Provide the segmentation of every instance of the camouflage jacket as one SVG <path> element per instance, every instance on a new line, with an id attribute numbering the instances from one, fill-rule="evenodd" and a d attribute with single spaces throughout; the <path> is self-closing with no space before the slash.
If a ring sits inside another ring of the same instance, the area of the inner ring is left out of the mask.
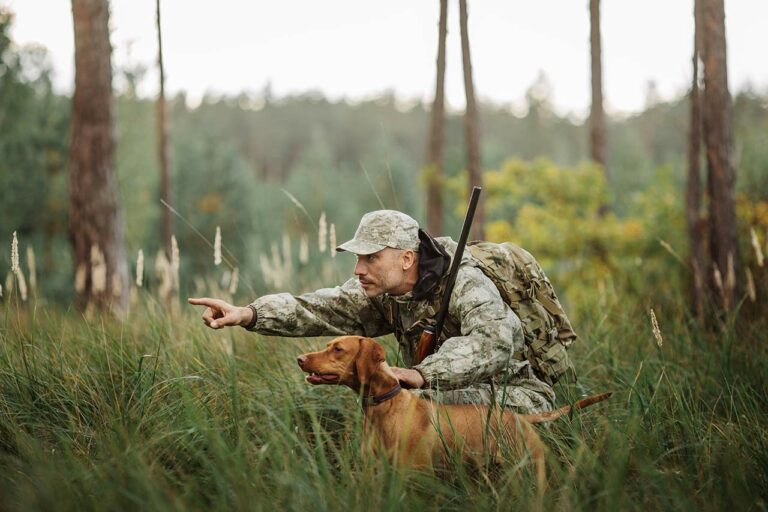
<path id="1" fill-rule="evenodd" d="M 452 294 L 439 350 L 414 367 L 422 374 L 429 387 L 444 389 L 466 388 L 478 383 L 490 383 L 517 377 L 527 378 L 531 375 L 528 362 L 514 359 L 513 354 L 522 351 L 524 341 L 520 320 L 503 301 L 495 285 L 475 266 L 470 256 L 465 252 Z M 445 274 L 431 295 L 420 300 L 413 298 L 413 291 L 401 296 L 384 295 L 376 298 L 368 298 L 357 280 L 353 278 L 339 286 L 297 296 L 285 293 L 262 296 L 253 302 L 257 313 L 257 321 L 252 330 L 262 334 L 298 337 L 317 336 L 334 336 L 352 334 L 376 337 L 391 333 L 396 335 L 404 363 L 411 367 L 424 323 L 433 323 L 442 294 Z M 451 255 L 457 244 L 448 237 L 435 240 Z"/>

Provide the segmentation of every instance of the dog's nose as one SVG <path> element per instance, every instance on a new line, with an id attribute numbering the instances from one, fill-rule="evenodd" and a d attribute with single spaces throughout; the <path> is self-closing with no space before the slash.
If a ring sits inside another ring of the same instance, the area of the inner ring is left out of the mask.
<path id="1" fill-rule="evenodd" d="M 306 365 L 307 357 L 306 355 L 301 355 L 297 357 L 298 366 L 299 365 L 303 370 L 305 363 Z"/>

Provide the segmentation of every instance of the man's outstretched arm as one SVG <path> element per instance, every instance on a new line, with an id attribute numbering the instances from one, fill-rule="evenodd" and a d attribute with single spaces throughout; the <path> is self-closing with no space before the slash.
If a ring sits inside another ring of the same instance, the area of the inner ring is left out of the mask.
<path id="1" fill-rule="evenodd" d="M 361 288 L 357 279 L 353 278 L 342 285 L 296 296 L 286 293 L 282 293 L 262 296 L 246 307 L 238 307 L 216 299 L 189 299 L 189 303 L 208 307 L 203 314 L 203 321 L 210 327 L 215 329 L 226 326 L 242 326 L 262 334 L 294 337 L 355 334 L 376 337 L 391 332 L 391 326 Z"/>

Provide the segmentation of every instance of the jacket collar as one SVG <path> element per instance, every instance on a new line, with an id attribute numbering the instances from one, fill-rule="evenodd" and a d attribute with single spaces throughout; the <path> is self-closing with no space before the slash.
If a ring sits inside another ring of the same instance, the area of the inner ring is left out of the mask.
<path id="1" fill-rule="evenodd" d="M 451 258 L 444 248 L 432 237 L 426 231 L 419 229 L 420 242 L 418 268 L 419 266 L 419 278 L 412 291 L 413 299 L 420 300 L 427 298 L 435 291 L 443 277 L 447 272 L 451 262 Z"/>

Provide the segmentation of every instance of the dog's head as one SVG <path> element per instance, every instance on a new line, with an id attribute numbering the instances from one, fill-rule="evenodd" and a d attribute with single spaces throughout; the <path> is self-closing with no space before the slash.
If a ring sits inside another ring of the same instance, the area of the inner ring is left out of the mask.
<path id="1" fill-rule="evenodd" d="M 342 384 L 356 390 L 369 386 L 372 378 L 386 366 L 384 348 L 373 339 L 359 336 L 343 336 L 330 341 L 327 345 L 325 350 L 304 354 L 297 358 L 298 364 L 303 371 L 309 374 L 305 379 L 312 384 Z"/>

